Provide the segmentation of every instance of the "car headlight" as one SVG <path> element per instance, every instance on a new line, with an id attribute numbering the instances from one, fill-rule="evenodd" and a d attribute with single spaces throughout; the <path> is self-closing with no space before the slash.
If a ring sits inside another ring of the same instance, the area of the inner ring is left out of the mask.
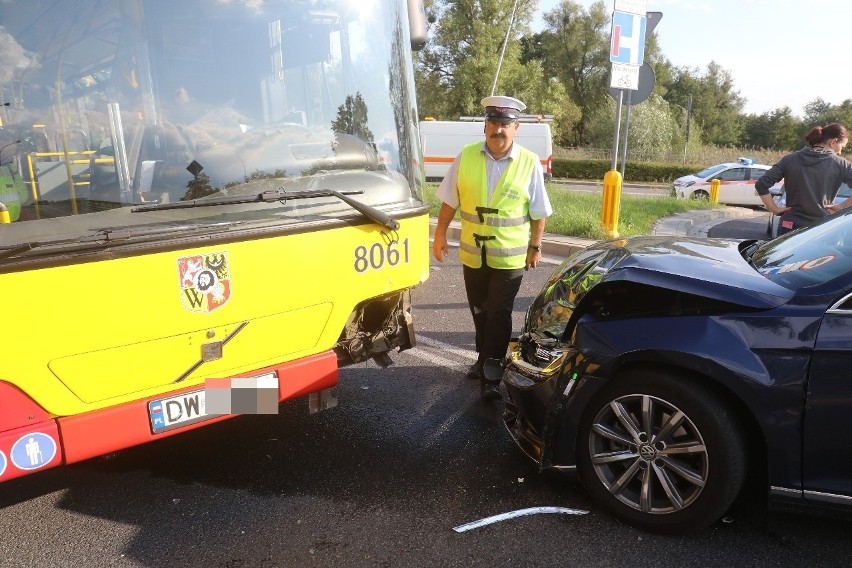
<path id="1" fill-rule="evenodd" d="M 567 358 L 572 357 L 577 354 L 576 349 L 567 346 L 559 347 L 547 347 L 530 344 L 526 346 L 521 345 L 521 342 L 513 341 L 509 347 L 509 364 L 505 369 L 504 380 L 510 376 L 510 381 L 520 386 L 529 386 L 534 383 L 545 381 L 557 374 Z M 530 363 L 524 359 L 524 348 L 534 350 L 533 358 L 535 363 Z"/>

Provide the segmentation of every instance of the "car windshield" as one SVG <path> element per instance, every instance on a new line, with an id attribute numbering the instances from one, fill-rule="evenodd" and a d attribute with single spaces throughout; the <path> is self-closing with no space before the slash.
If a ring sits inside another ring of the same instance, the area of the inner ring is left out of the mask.
<path id="1" fill-rule="evenodd" d="M 793 290 L 828 282 L 848 272 L 852 263 L 852 208 L 845 211 L 828 217 L 819 224 L 803 230 L 791 232 L 760 246 L 751 258 L 752 263 L 761 274 L 780 285 Z"/>
<path id="2" fill-rule="evenodd" d="M 712 166 L 694 174 L 697 177 L 702 178 L 706 178 L 715 174 L 725 169 L 727 167 L 723 164 Z"/>
<path id="3" fill-rule="evenodd" d="M 0 2 L 0 174 L 6 183 L 3 200 L 13 221 L 0 237 L 0 245 L 87 236 L 96 228 L 186 222 L 292 223 L 311 222 L 353 210 L 329 191 L 359 191 L 351 198 L 386 210 L 417 205 L 420 187 L 413 87 L 408 54 L 398 46 L 408 44 L 404 2 L 355 2 L 351 0 L 121 0 L 69 0 L 61 2 Z M 248 203 L 240 198 L 283 189 L 302 193 L 301 200 Z M 221 206 L 162 210 L 150 206 L 219 198 Z M 317 191 L 317 199 L 304 199 L 304 192 Z"/>

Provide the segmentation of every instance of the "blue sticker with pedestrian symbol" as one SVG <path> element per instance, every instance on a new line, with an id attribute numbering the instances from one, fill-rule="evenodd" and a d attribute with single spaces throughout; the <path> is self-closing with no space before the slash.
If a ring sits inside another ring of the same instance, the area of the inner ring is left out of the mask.
<path id="1" fill-rule="evenodd" d="M 6 469 L 7 465 L 7 459 L 5 455 L 1 450 L 0 452 L 0 478 L 3 475 Z"/>
<path id="2" fill-rule="evenodd" d="M 33 432 L 22 436 L 12 447 L 10 454 L 11 462 L 18 468 L 24 470 L 33 470 L 44 466 L 51 462 L 56 455 L 57 449 L 57 443 L 52 437 L 46 434 L 38 432 Z"/>

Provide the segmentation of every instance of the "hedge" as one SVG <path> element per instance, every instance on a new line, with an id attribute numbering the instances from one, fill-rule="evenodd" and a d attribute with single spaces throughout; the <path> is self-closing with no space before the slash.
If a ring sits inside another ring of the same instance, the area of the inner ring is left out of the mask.
<path id="1" fill-rule="evenodd" d="M 635 182 L 658 183 L 670 183 L 676 178 L 700 171 L 704 166 L 646 162 L 626 162 L 624 170 L 624 177 L 626 181 Z M 609 160 L 589 159 L 579 160 L 559 158 L 554 158 L 552 164 L 553 177 L 580 180 L 602 180 L 605 173 L 611 169 L 612 164 Z M 620 164 L 617 169 L 621 170 Z"/>

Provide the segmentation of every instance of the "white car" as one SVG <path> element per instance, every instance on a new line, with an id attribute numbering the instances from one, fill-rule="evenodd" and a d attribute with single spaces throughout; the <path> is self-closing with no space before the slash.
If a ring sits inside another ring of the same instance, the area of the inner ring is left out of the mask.
<path id="1" fill-rule="evenodd" d="M 719 203 L 730 205 L 763 205 L 754 187 L 755 183 L 771 166 L 754 163 L 753 159 L 740 157 L 737 162 L 717 164 L 694 174 L 681 177 L 675 180 L 672 187 L 672 195 L 679 198 L 704 199 L 709 199 L 712 181 L 716 179 L 721 180 L 718 198 Z M 780 183 L 769 189 L 771 193 L 776 194 L 780 192 Z"/>
<path id="2" fill-rule="evenodd" d="M 777 238 L 778 232 L 780 221 L 780 217 L 770 213 L 767 229 L 767 233 L 770 238 Z M 833 203 L 837 205 L 852 195 L 852 188 L 845 183 L 841 183 Z M 780 193 L 774 196 L 775 203 L 780 207 L 786 207 L 786 194 L 782 185 Z"/>

